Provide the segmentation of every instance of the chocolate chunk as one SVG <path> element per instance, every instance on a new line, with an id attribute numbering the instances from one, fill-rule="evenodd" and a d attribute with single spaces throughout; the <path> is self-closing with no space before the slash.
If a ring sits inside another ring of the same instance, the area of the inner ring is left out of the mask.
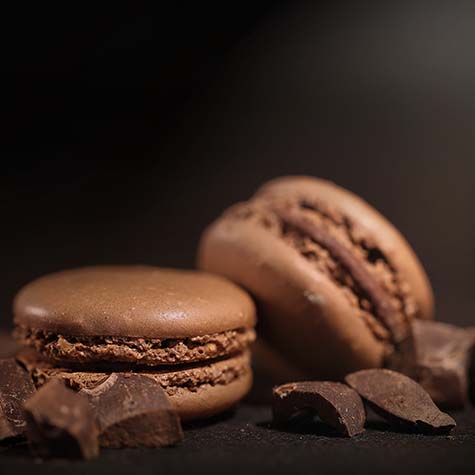
<path id="1" fill-rule="evenodd" d="M 27 435 L 32 451 L 37 455 L 44 457 L 82 458 L 89 459 L 97 456 L 99 452 L 98 433 L 94 412 L 86 398 L 65 387 L 59 379 L 53 379 L 34 394 L 24 405 L 27 418 Z"/>
<path id="2" fill-rule="evenodd" d="M 394 355 L 389 365 L 392 369 L 400 371 L 418 381 L 430 395 L 436 403 L 444 407 L 459 408 L 465 406 L 468 400 L 469 386 L 468 380 L 472 347 L 475 342 L 475 334 L 468 330 L 444 323 L 429 321 L 416 320 L 411 325 L 411 336 Z"/>
<path id="3" fill-rule="evenodd" d="M 11 333 L 4 329 L 0 329 L 0 358 L 6 358 L 15 356 L 18 351 L 18 346 L 16 342 Z"/>
<path id="4" fill-rule="evenodd" d="M 299 413 L 304 412 L 312 416 L 316 414 L 321 420 L 335 429 L 337 433 L 343 436 L 351 437 L 364 431 L 365 415 L 365 410 L 361 399 L 357 392 L 344 384 L 335 382 L 308 381 L 291 383 L 278 386 L 273 389 L 273 414 L 274 424 L 278 427 L 285 427 L 293 416 Z"/>
<path id="5" fill-rule="evenodd" d="M 386 369 L 368 369 L 349 374 L 344 380 L 366 400 L 376 413 L 380 415 L 389 422 L 411 431 L 433 434 L 449 432 L 457 423 L 447 414 L 440 411 L 434 403 L 427 392 L 416 382 L 403 374 Z"/>
<path id="6" fill-rule="evenodd" d="M 23 403 L 35 392 L 35 388 L 29 374 L 12 358 L 0 359 L 0 440 L 22 435 L 26 429 L 26 422 L 23 407 Z"/>
<path id="7" fill-rule="evenodd" d="M 407 335 L 407 325 L 404 316 L 392 304 L 391 297 L 371 274 L 367 271 L 363 259 L 352 252 L 343 245 L 330 233 L 322 226 L 310 221 L 303 212 L 295 208 L 280 206 L 273 206 L 273 210 L 284 224 L 293 228 L 306 235 L 329 252 L 331 256 L 345 267 L 361 290 L 371 303 L 378 318 L 389 331 L 394 342 L 398 343 L 404 340 Z"/>
<path id="8" fill-rule="evenodd" d="M 183 434 L 178 416 L 161 386 L 151 378 L 133 374 L 121 374 L 113 373 L 94 387 L 80 390 L 80 393 L 88 396 L 90 402 L 95 409 L 100 432 L 100 444 L 104 447 L 159 447 L 175 445 L 183 440 Z"/>

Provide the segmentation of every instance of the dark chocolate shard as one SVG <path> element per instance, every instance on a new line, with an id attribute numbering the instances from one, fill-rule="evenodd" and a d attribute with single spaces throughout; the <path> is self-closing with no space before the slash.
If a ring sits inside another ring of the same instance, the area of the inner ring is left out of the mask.
<path id="1" fill-rule="evenodd" d="M 362 259 L 353 253 L 343 245 L 330 233 L 323 227 L 309 220 L 305 213 L 294 207 L 273 205 L 272 209 L 282 221 L 285 224 L 306 235 L 329 252 L 332 257 L 343 265 L 371 303 L 378 318 L 390 332 L 393 342 L 398 343 L 404 340 L 407 335 L 407 323 L 403 314 L 397 310 L 391 301 L 391 297 L 377 281 L 367 270 Z"/>
<path id="2" fill-rule="evenodd" d="M 112 373 L 97 385 L 91 388 L 81 390 L 80 394 L 86 395 L 95 410 L 100 432 L 100 444 L 104 447 L 160 447 L 176 445 L 183 440 L 183 433 L 178 415 L 160 384 L 148 377 L 132 374 L 122 374 Z"/>
<path id="3" fill-rule="evenodd" d="M 23 369 L 13 358 L 0 359 L 0 440 L 21 436 L 26 431 L 26 421 L 23 407 L 23 403 L 34 394 L 35 388 L 28 372 Z"/>
<path id="4" fill-rule="evenodd" d="M 361 397 L 367 401 L 374 411 L 389 422 L 410 431 L 432 434 L 447 433 L 456 426 L 455 421 L 448 414 L 441 412 L 424 389 L 415 381 L 401 373 L 386 369 L 369 369 L 351 373 L 345 377 L 345 381 L 359 393 Z"/>
<path id="5" fill-rule="evenodd" d="M 17 344 L 11 333 L 4 329 L 0 329 L 0 358 L 6 358 L 15 356 L 19 349 Z"/>
<path id="6" fill-rule="evenodd" d="M 99 454 L 98 431 L 96 424 L 94 412 L 86 397 L 82 396 L 70 389 L 66 388 L 62 381 L 54 379 L 37 391 L 24 405 L 27 418 L 27 435 L 32 452 L 41 457 L 79 458 L 90 459 L 95 457 Z"/>
<path id="7" fill-rule="evenodd" d="M 415 320 L 411 325 L 410 337 L 393 356 L 389 364 L 391 368 L 402 372 L 419 382 L 438 405 L 451 408 L 461 408 L 467 404 L 469 392 L 469 374 L 471 354 L 475 341 L 475 334 L 468 330 L 444 323 L 429 321 Z"/>
<path id="8" fill-rule="evenodd" d="M 308 381 L 283 384 L 273 389 L 273 420 L 276 427 L 285 427 L 294 415 L 303 412 L 311 416 L 316 415 L 325 423 L 333 427 L 339 435 L 350 437 L 357 435 L 364 431 L 365 417 L 365 411 L 363 403 L 358 393 L 346 385 L 338 382 L 316 381 Z"/>

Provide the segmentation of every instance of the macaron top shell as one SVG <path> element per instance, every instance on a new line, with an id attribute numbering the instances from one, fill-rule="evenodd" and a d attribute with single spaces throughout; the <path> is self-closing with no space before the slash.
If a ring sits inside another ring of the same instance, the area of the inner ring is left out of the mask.
<path id="1" fill-rule="evenodd" d="M 281 196 L 286 194 L 314 198 L 332 206 L 359 228 L 361 233 L 370 238 L 387 258 L 391 264 L 409 285 L 418 308 L 418 318 L 432 319 L 434 311 L 434 300 L 432 290 L 427 276 L 419 260 L 406 240 L 402 235 L 384 216 L 362 199 L 353 193 L 329 181 L 317 178 L 305 176 L 285 176 L 267 182 L 258 190 L 255 196 Z"/>
<path id="2" fill-rule="evenodd" d="M 253 327 L 255 323 L 255 309 L 252 300 L 244 291 L 224 278 L 203 272 L 167 269 L 145 266 L 104 266 L 100 267 L 87 267 L 59 272 L 42 277 L 25 286 L 17 295 L 14 302 L 15 324 L 70 335 L 100 335 L 163 338 L 178 338 L 205 335 L 243 327 Z"/>

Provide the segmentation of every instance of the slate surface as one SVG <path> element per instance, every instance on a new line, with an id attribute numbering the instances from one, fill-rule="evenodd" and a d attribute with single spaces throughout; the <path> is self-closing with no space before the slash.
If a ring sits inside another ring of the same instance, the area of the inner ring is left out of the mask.
<path id="1" fill-rule="evenodd" d="M 180 447 L 163 449 L 142 449 L 102 450 L 100 457 L 92 462 L 73 462 L 64 460 L 40 461 L 30 458 L 26 445 L 18 445 L 12 448 L 0 447 L 0 473 L 5 474 L 20 474 L 25 473 L 44 474 L 101 474 L 105 473 L 130 474 L 187 473 L 202 474 L 292 473 L 332 474 L 365 473 L 408 474 L 412 473 L 431 474 L 452 474 L 475 473 L 475 408 L 453 413 L 459 425 L 450 436 L 426 436 L 388 431 L 384 423 L 374 420 L 365 434 L 350 440 L 332 436 L 319 424 L 303 426 L 299 432 L 287 433 L 274 430 L 269 427 L 271 412 L 268 406 L 252 406 L 244 404 L 234 413 L 204 425 L 187 428 L 185 441 Z"/>

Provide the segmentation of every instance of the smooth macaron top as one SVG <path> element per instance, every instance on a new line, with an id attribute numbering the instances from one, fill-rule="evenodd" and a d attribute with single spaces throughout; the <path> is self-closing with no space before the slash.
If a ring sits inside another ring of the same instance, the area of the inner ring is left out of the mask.
<path id="1" fill-rule="evenodd" d="M 317 199 L 333 207 L 359 227 L 363 234 L 370 237 L 374 244 L 379 248 L 410 287 L 418 308 L 418 318 L 429 319 L 433 317 L 434 309 L 434 302 L 432 290 L 427 276 L 422 265 L 409 244 L 399 231 L 380 213 L 357 195 L 329 181 L 313 177 L 303 176 L 287 176 L 274 179 L 265 184 L 257 191 L 256 196 L 268 196 L 272 195 L 281 196 L 287 194 Z"/>
<path id="2" fill-rule="evenodd" d="M 87 267 L 50 274 L 33 281 L 20 290 L 14 301 L 14 319 L 16 325 L 71 335 L 92 336 L 116 336 L 162 338 L 181 338 L 211 334 L 239 328 L 253 327 L 255 323 L 255 307 L 248 294 L 224 278 L 203 272 L 167 269 L 148 266 L 103 266 L 99 267 Z"/>

